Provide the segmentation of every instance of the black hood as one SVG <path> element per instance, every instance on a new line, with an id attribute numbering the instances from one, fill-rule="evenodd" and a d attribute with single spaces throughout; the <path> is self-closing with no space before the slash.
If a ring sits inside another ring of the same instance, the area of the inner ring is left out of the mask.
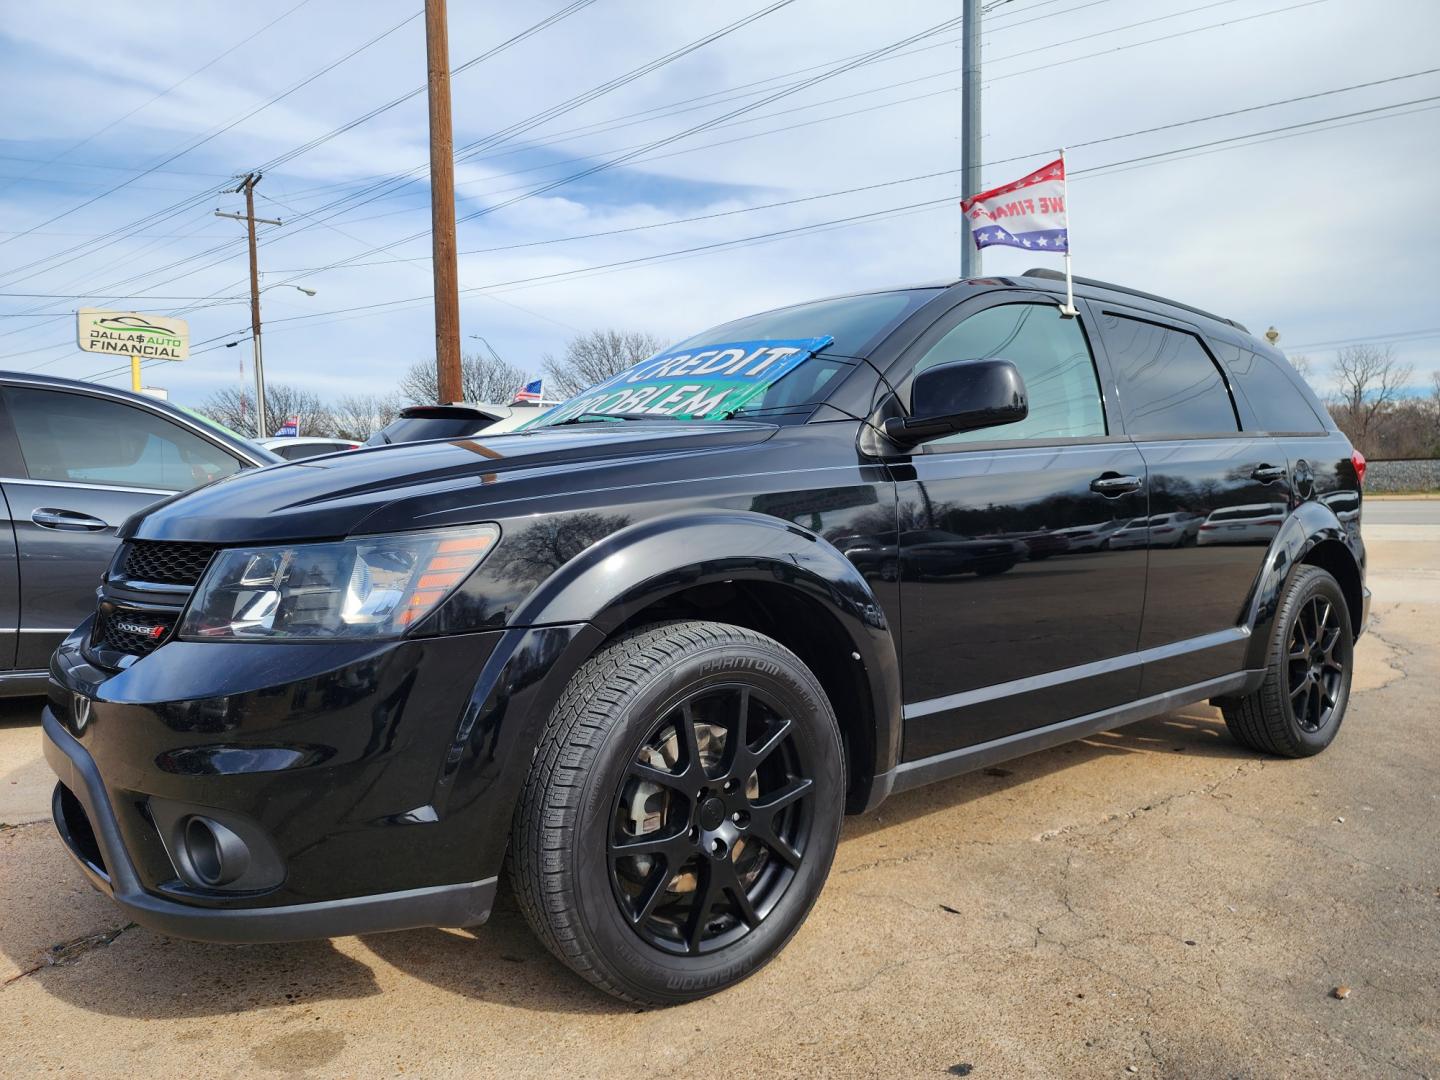
<path id="1" fill-rule="evenodd" d="M 230 544 L 332 538 L 488 520 L 490 504 L 505 503 L 505 514 L 548 511 L 548 498 L 588 487 L 602 473 L 623 469 L 625 483 L 640 483 L 645 472 L 667 478 L 703 475 L 712 454 L 764 441 L 776 432 L 774 425 L 739 422 L 626 422 L 543 429 L 495 436 L 370 448 L 243 472 L 154 506 L 122 525 L 121 537 Z M 520 508 L 516 500 L 537 499 L 534 508 Z"/>

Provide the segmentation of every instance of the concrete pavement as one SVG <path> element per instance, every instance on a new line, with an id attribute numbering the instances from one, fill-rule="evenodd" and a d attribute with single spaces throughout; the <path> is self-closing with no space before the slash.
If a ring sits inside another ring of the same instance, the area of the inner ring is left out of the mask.
<path id="1" fill-rule="evenodd" d="M 425 931 L 292 946 L 228 948 L 172 941 L 126 924 L 74 871 L 47 823 L 3 829 L 0 841 L 0 1074 L 107 1076 L 671 1076 L 703 1074 L 825 1076 L 1440 1077 L 1440 807 L 1433 703 L 1440 692 L 1440 521 L 1380 521 L 1366 506 L 1375 620 L 1360 649 L 1356 689 L 1344 730 L 1328 753 L 1300 763 L 1262 758 L 1235 747 L 1214 710 L 1200 706 L 892 799 L 875 815 L 848 821 L 832 877 L 808 923 L 776 963 L 737 988 L 692 1006 L 640 1013 L 594 993 L 544 953 L 505 894 L 490 924 L 473 933 Z M 26 712 L 0 712 L 0 822 L 41 816 L 48 789 Z"/>

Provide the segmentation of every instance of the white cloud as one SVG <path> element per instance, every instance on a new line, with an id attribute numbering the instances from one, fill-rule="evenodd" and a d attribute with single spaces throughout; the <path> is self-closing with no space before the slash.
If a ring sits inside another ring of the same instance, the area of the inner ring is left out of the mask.
<path id="1" fill-rule="evenodd" d="M 1169 19 L 1197 2 L 1060 2 L 999 7 L 988 20 L 985 158 L 1037 155 L 985 171 L 997 183 L 1042 162 L 1047 148 L 1069 143 L 1076 273 L 1131 283 L 1236 317 L 1258 331 L 1276 324 L 1287 346 L 1436 326 L 1431 293 L 1440 234 L 1432 209 L 1439 111 L 1314 132 L 1149 167 L 1084 176 L 1084 170 L 1124 159 L 1439 93 L 1440 77 L 1427 76 L 1084 148 L 1094 139 L 1429 68 L 1440 12 L 1426 0 L 1397 0 L 1378 21 L 1367 6 L 1330 0 L 1283 12 L 1297 0 L 1220 4 Z M 947 43 L 850 72 L 760 110 L 763 115 L 665 147 L 658 156 L 461 224 L 460 249 L 491 248 L 730 210 L 958 168 L 959 49 Z M 735 314 L 850 289 L 952 277 L 958 272 L 959 210 L 949 205 L 778 241 L 462 298 L 463 333 L 482 334 L 510 360 L 533 369 L 577 327 L 641 327 L 674 339 Z M 0 27 L 0 70 L 9 84 L 0 173 L 14 177 L 98 130 L 293 5 L 286 0 L 242 10 L 216 2 L 148 4 L 143 15 L 95 0 L 13 7 Z M 753 96 L 677 113 L 667 105 L 867 51 L 954 16 L 957 5 L 939 0 L 844 5 L 803 0 L 457 169 L 464 213 L 573 170 L 562 159 L 599 160 L 721 114 Z M 93 165 L 143 167 L 238 116 L 399 20 L 404 10 L 372 0 L 343 7 L 309 3 L 241 49 L 31 179 L 0 181 L 0 221 L 22 230 L 131 175 Z M 328 131 L 422 83 L 425 67 L 419 21 L 151 176 L 0 249 L 0 273 L 129 223 Z M 261 213 L 288 221 L 265 237 L 260 256 L 270 284 L 427 230 L 427 186 L 421 180 L 310 228 L 303 216 L 382 175 L 404 173 L 428 160 L 423 95 L 296 159 L 263 179 Z M 595 5 L 455 79 L 456 144 L 475 141 L 719 27 L 743 9 L 638 2 Z M 267 375 L 329 391 L 381 388 L 431 344 L 428 303 L 285 322 L 429 292 L 428 261 L 355 266 L 295 277 L 320 295 L 273 289 L 265 293 Z M 865 192 L 636 232 L 462 257 L 461 281 L 478 286 L 595 266 L 958 195 L 957 175 Z M 7 285 L 0 292 L 152 287 L 158 295 L 240 295 L 246 272 L 238 227 L 210 215 L 238 201 L 221 195 L 149 224 L 137 236 Z M 4 297 L 0 311 L 58 310 L 57 320 L 0 317 L 0 366 L 85 377 L 102 368 L 73 349 L 69 304 Z M 452 5 L 451 54 L 457 64 L 521 29 L 540 14 L 533 5 Z M 152 377 L 189 402 L 234 379 L 241 347 L 209 351 Z M 196 342 L 243 329 L 249 313 L 239 304 L 190 314 Z M 1423 376 L 1440 367 L 1440 337 L 1398 346 Z M 1014 274 L 1045 258 L 991 248 L 986 270 Z M 425 238 L 359 260 L 428 254 Z M 227 241 L 215 255 L 162 272 L 158 267 Z M 59 20 L 85 32 L 55 34 Z"/>

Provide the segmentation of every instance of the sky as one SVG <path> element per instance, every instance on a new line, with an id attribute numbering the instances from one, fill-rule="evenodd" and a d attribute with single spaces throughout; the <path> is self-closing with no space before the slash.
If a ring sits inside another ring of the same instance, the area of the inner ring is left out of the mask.
<path id="1" fill-rule="evenodd" d="M 630 0 L 450 4 L 462 345 L 534 373 L 576 333 L 613 326 L 675 340 L 739 315 L 840 292 L 958 278 L 961 240 L 959 0 L 752 0 L 722 5 Z M 255 213 L 283 224 L 259 227 L 266 378 L 333 396 L 391 391 L 406 366 L 433 355 L 426 94 L 424 34 L 420 0 L 254 0 L 252 4 L 5 0 L 0 40 L 0 367 L 128 385 L 128 368 L 77 349 L 74 311 L 83 305 L 181 316 L 190 322 L 192 358 L 146 367 L 145 380 L 187 406 L 250 377 L 248 268 L 243 225 L 213 214 L 244 210 L 233 177 L 262 168 Z M 994 0 L 983 17 L 983 178 L 986 187 L 1020 178 L 1068 146 L 1070 231 L 1075 273 L 1153 291 L 1280 334 L 1280 347 L 1307 356 L 1323 393 L 1337 347 L 1358 341 L 1388 344 L 1413 368 L 1417 393 L 1440 371 L 1440 314 L 1433 299 L 1440 262 L 1440 5 L 1431 0 Z M 1058 257 L 990 247 L 983 268 L 990 275 L 1061 264 Z"/>

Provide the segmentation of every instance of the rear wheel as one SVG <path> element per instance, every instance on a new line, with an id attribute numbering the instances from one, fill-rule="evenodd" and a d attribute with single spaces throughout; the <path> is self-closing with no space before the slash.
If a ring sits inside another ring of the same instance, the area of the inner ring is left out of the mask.
<path id="1" fill-rule="evenodd" d="M 673 1004 L 707 995 L 744 978 L 773 957 L 797 930 L 822 887 L 835 851 L 843 808 L 842 752 L 837 726 L 824 692 L 806 667 L 782 645 L 753 631 L 725 624 L 687 621 L 636 631 L 608 644 L 579 670 L 552 713 L 516 812 L 511 853 L 516 892 L 530 925 L 556 956 L 581 975 L 615 996 L 647 1004 Z"/>
<path id="2" fill-rule="evenodd" d="M 1223 711 L 1228 728 L 1237 741 L 1259 751 L 1291 757 L 1311 756 L 1325 749 L 1334 738 L 1343 719 L 1352 678 L 1353 640 L 1348 608 L 1336 578 L 1317 566 L 1301 566 L 1288 586 L 1279 606 L 1270 644 L 1266 677 L 1260 688 L 1249 696 L 1224 704 Z"/>

